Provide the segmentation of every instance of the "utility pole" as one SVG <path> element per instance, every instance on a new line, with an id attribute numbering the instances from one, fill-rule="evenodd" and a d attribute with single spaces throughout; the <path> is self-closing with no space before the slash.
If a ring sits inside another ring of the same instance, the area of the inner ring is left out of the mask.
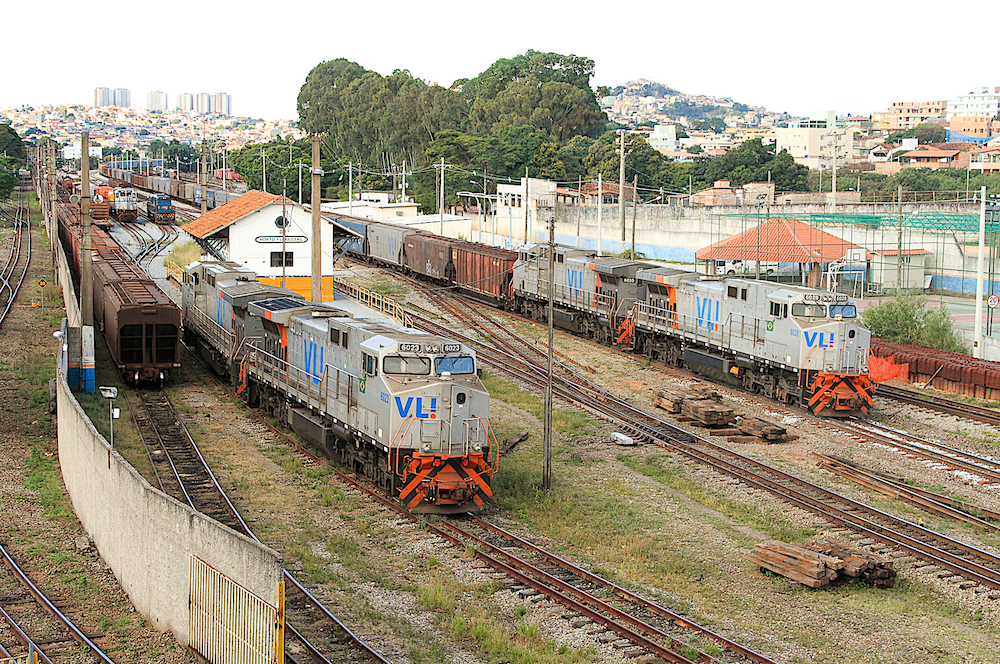
<path id="1" fill-rule="evenodd" d="M 553 391 L 553 337 L 554 263 L 555 237 L 555 216 L 553 207 L 549 220 L 548 267 L 548 300 L 547 313 L 548 335 L 547 378 L 545 396 L 544 428 L 542 489 L 547 490 L 551 488 L 552 425 Z"/>
<path id="2" fill-rule="evenodd" d="M 302 203 L 302 168 L 303 164 L 300 158 L 297 165 L 298 169 L 298 202 L 300 206 Z M 314 167 L 316 167 L 314 161 Z"/>
<path id="3" fill-rule="evenodd" d="M 899 185 L 897 194 L 898 208 L 898 226 L 897 249 L 897 281 L 895 293 L 898 296 L 902 287 L 902 242 L 903 226 L 902 203 L 902 185 Z"/>
<path id="4" fill-rule="evenodd" d="M 524 243 L 528 245 L 529 237 L 528 227 L 529 225 L 528 198 L 529 192 L 528 171 L 528 167 L 526 164 L 525 169 L 524 187 L 525 187 L 523 202 L 525 229 L 525 234 Z"/>
<path id="5" fill-rule="evenodd" d="M 322 303 L 322 233 L 320 209 L 320 179 L 322 172 L 320 165 L 320 136 L 313 134 L 312 141 L 311 195 L 312 232 L 312 265 L 311 298 L 314 303 Z M 301 168 L 299 172 L 300 201 L 301 203 Z"/>
<path id="6" fill-rule="evenodd" d="M 838 138 L 836 117 L 834 117 L 833 146 L 832 175 L 831 209 L 832 213 L 836 211 L 837 179 L 837 164 Z"/>
<path id="7" fill-rule="evenodd" d="M 402 193 L 400 202 L 405 203 L 406 201 L 406 161 L 404 160 L 402 164 L 402 182 L 401 189 Z"/>
<path id="8" fill-rule="evenodd" d="M 349 216 L 353 216 L 353 162 L 349 162 Z"/>
<path id="9" fill-rule="evenodd" d="M 637 174 L 634 174 L 633 191 L 633 203 L 632 226 L 631 249 L 631 253 L 630 258 L 634 260 L 636 257 L 635 244 L 636 222 L 636 217 L 639 200 L 637 193 Z"/>
<path id="10" fill-rule="evenodd" d="M 440 230 L 439 235 L 444 236 L 444 212 L 445 190 L 445 158 L 442 156 L 440 167 L 440 182 L 439 205 Z"/>
<path id="11" fill-rule="evenodd" d="M 207 187 L 206 142 L 203 135 L 203 140 L 201 146 L 201 167 L 200 171 L 201 189 L 201 214 L 204 215 L 207 211 Z"/>
<path id="12" fill-rule="evenodd" d="M 598 256 L 603 256 L 602 245 L 602 222 L 603 200 L 603 191 L 602 174 L 599 170 L 598 179 L 598 198 L 597 227 L 598 241 Z"/>
<path id="13" fill-rule="evenodd" d="M 977 274 L 976 283 L 975 320 L 974 333 L 973 356 L 978 359 L 983 358 L 983 334 L 982 325 L 984 282 L 985 227 L 986 213 L 986 187 L 982 186 L 980 192 L 980 224 L 978 238 Z"/>
<path id="14" fill-rule="evenodd" d="M 625 203 L 624 199 L 625 183 L 625 134 L 624 130 L 619 130 L 619 137 L 621 142 L 620 147 L 619 198 L 619 222 L 621 229 L 621 235 L 622 249 L 624 249 L 625 235 L 626 231 L 625 220 Z"/>
<path id="15" fill-rule="evenodd" d="M 52 266 L 57 265 L 56 258 L 56 247 L 58 235 L 58 209 L 56 185 L 56 161 L 55 142 L 51 138 L 48 143 L 49 154 L 48 189 L 50 219 L 49 240 L 52 253 Z M 55 274 L 59 271 L 53 270 Z"/>
<path id="16" fill-rule="evenodd" d="M 578 249 L 580 245 L 581 216 L 584 199 L 584 196 L 582 188 L 582 175 L 578 179 L 577 219 L 576 238 L 576 245 Z"/>
<path id="17" fill-rule="evenodd" d="M 93 284 L 91 222 L 91 216 L 90 207 L 91 201 L 89 167 L 89 132 L 83 132 L 81 138 L 81 196 L 80 200 L 82 217 L 81 238 L 80 274 L 81 292 L 81 326 L 93 326 Z"/>

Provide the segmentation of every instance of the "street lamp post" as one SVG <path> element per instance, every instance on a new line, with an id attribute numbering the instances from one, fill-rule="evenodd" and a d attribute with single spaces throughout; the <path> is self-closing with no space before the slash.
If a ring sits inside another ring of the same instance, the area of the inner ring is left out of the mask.
<path id="1" fill-rule="evenodd" d="M 114 419 L 118 419 L 120 415 L 120 410 L 114 407 L 114 399 L 116 399 L 118 394 L 118 388 L 111 386 L 100 386 L 99 389 L 102 395 L 109 400 L 109 415 L 110 437 L 110 443 L 112 450 L 114 447 L 114 442 L 113 423 Z"/>

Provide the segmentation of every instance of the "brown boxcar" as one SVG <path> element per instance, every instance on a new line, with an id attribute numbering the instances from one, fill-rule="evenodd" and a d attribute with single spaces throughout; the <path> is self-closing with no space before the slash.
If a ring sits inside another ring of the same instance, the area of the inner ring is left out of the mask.
<path id="1" fill-rule="evenodd" d="M 511 298 L 512 268 L 519 254 L 515 251 L 473 243 L 466 242 L 452 246 L 452 258 L 456 272 L 455 281 L 461 288 L 486 296 L 493 302 L 501 305 Z"/>
<path id="2" fill-rule="evenodd" d="M 121 376 L 128 382 L 146 382 L 161 383 L 167 380 L 172 370 L 179 367 L 179 351 L 180 309 L 139 268 L 118 249 L 105 248 L 94 255 L 94 320 L 103 332 L 113 359 Z"/>
<path id="3" fill-rule="evenodd" d="M 455 275 L 455 269 L 452 260 L 452 247 L 465 241 L 448 238 L 427 233 L 415 233 L 406 237 L 404 241 L 404 264 L 414 272 L 436 280 L 454 281 Z"/>

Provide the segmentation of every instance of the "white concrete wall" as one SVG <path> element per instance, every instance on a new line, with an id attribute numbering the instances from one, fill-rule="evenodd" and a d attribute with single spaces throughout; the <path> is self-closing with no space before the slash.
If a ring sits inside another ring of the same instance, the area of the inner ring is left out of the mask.
<path id="1" fill-rule="evenodd" d="M 277 552 L 216 522 L 155 489 L 111 447 L 93 426 L 69 389 L 64 377 L 60 375 L 58 383 L 58 450 L 63 479 L 77 515 L 106 563 L 112 570 L 137 610 L 159 630 L 172 632 L 182 645 L 188 644 L 188 605 L 190 556 L 194 555 L 272 605 L 277 604 L 277 584 L 283 579 L 283 562 Z"/>

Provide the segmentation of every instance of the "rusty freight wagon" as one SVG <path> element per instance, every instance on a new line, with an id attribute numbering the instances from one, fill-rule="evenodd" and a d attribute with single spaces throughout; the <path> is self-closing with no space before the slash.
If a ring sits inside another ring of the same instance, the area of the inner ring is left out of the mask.
<path id="1" fill-rule="evenodd" d="M 416 233 L 404 238 L 404 265 L 411 270 L 416 273 L 432 279 L 453 282 L 455 278 L 455 267 L 452 261 L 452 246 L 463 244 L 463 240 L 457 240 L 427 233 Z"/>
<path id="2" fill-rule="evenodd" d="M 452 246 L 452 260 L 455 271 L 454 281 L 463 289 L 486 297 L 492 304 L 503 305 L 510 300 L 513 275 L 513 268 L 518 256 L 517 252 L 475 243 L 463 242 Z"/>

